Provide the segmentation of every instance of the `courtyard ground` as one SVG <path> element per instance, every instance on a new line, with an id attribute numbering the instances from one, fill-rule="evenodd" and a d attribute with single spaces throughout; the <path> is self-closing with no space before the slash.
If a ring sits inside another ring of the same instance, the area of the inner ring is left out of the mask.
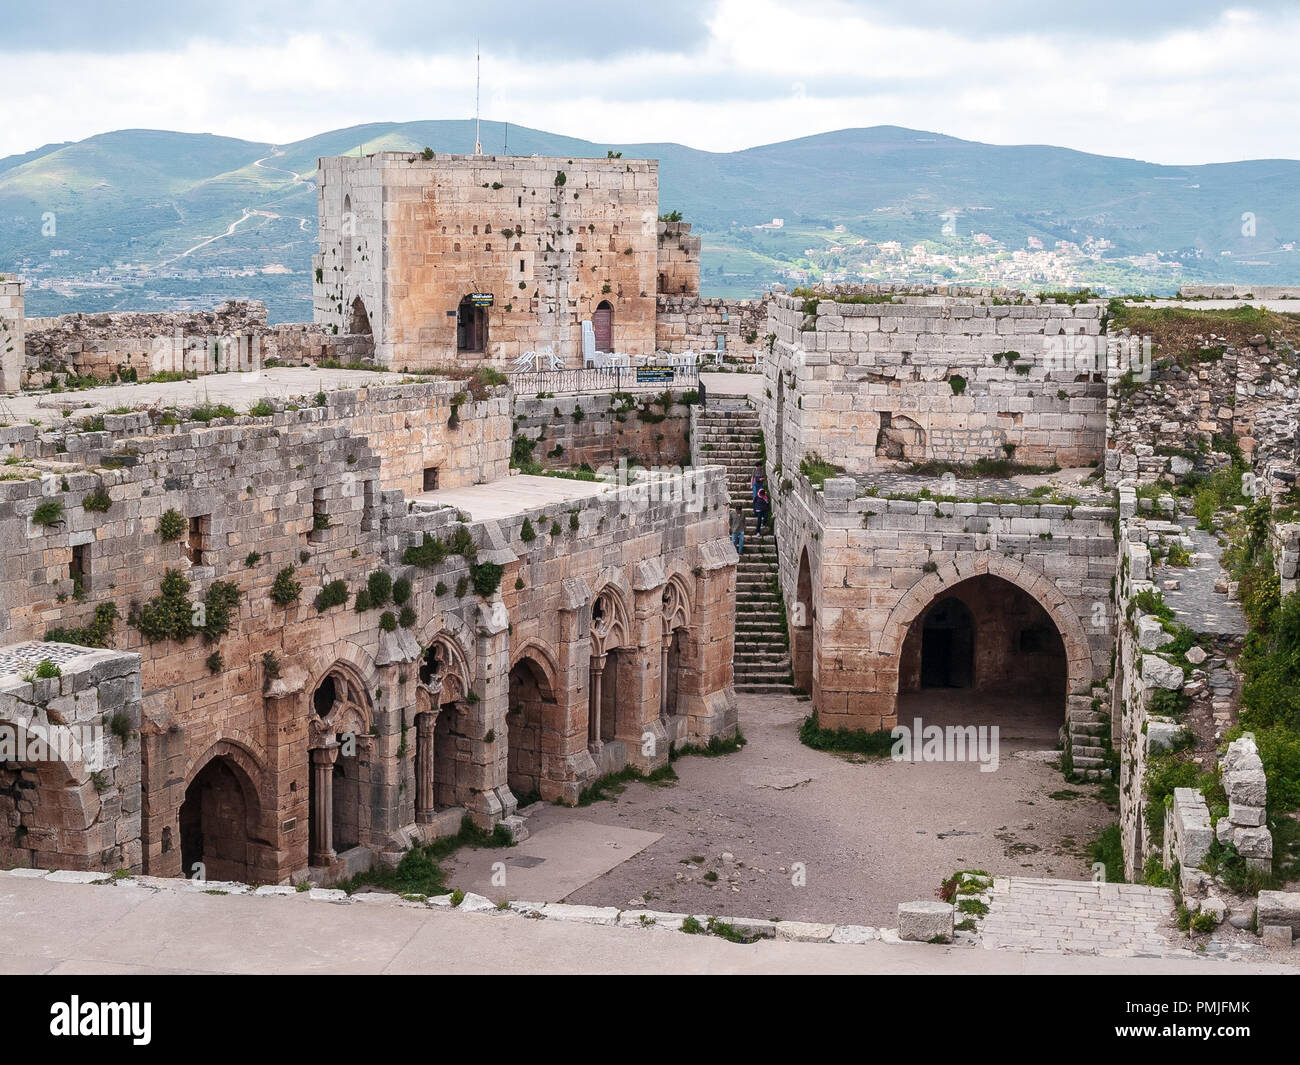
<path id="1" fill-rule="evenodd" d="M 664 786 L 635 781 L 615 798 L 575 809 L 537 803 L 524 811 L 532 838 L 510 851 L 461 850 L 450 862 L 452 885 L 499 899 L 527 899 L 759 918 L 836 922 L 893 927 L 899 901 L 935 898 L 940 882 L 953 871 L 973 867 L 1004 876 L 1091 879 L 1086 847 L 1117 815 L 1097 798 L 1097 785 L 1066 784 L 1053 766 L 1056 722 L 1040 700 L 988 700 L 965 692 L 926 692 L 903 703 L 901 721 L 999 723 L 1001 760 L 996 772 L 981 772 L 977 762 L 903 762 L 811 750 L 799 742 L 798 729 L 810 705 L 792 696 L 741 695 L 740 722 L 748 743 L 741 751 L 718 757 L 685 756 L 674 763 L 678 782 Z M 581 884 L 578 867 L 599 871 Z"/>

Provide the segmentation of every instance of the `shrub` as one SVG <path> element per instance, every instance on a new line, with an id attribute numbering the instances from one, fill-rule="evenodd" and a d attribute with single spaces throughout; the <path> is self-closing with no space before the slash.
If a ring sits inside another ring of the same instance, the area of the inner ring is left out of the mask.
<path id="1" fill-rule="evenodd" d="M 967 381 L 962 375 L 954 375 L 948 379 L 953 395 L 959 395 L 963 394 L 967 386 Z"/>
<path id="2" fill-rule="evenodd" d="M 260 561 L 262 557 L 260 553 L 255 551 L 249 553 L 245 559 L 245 564 L 246 568 L 254 568 Z"/>
<path id="3" fill-rule="evenodd" d="M 385 571 L 377 570 L 370 574 L 367 580 L 367 588 L 372 607 L 381 606 L 388 602 L 392 591 L 392 579 Z"/>
<path id="4" fill-rule="evenodd" d="M 68 643 L 88 647 L 104 648 L 108 647 L 114 631 L 114 624 L 119 615 L 116 605 L 110 601 L 96 605 L 92 622 L 82 628 L 55 628 L 48 630 L 44 638 L 48 642 Z"/>
<path id="5" fill-rule="evenodd" d="M 112 501 L 107 491 L 101 487 L 83 497 L 82 504 L 85 511 L 104 513 L 110 509 Z"/>
<path id="6" fill-rule="evenodd" d="M 441 564 L 448 556 L 448 546 L 442 539 L 434 537 L 426 532 L 420 545 L 409 547 L 403 552 L 402 563 L 428 569 Z"/>
<path id="7" fill-rule="evenodd" d="M 64 507 L 62 502 L 51 500 L 40 504 L 35 508 L 31 519 L 34 524 L 47 527 L 61 523 L 64 516 Z"/>
<path id="8" fill-rule="evenodd" d="M 167 509 L 159 519 L 158 532 L 161 539 L 165 542 L 172 542 L 180 539 L 188 531 L 188 522 L 184 515 L 174 509 Z"/>
<path id="9" fill-rule="evenodd" d="M 195 632 L 193 605 L 189 599 L 190 581 L 178 570 L 167 569 L 160 585 L 160 593 L 141 606 L 132 622 L 148 642 L 155 643 L 171 639 L 181 641 L 188 639 Z"/>
<path id="10" fill-rule="evenodd" d="M 60 677 L 62 674 L 61 668 L 50 659 L 42 658 L 35 669 L 35 676 L 39 679 L 50 679 Z"/>
<path id="11" fill-rule="evenodd" d="M 488 598 L 496 592 L 499 586 L 503 572 L 503 567 L 495 563 L 484 563 L 471 566 L 471 574 L 475 593 L 482 598 Z"/>
<path id="12" fill-rule="evenodd" d="M 398 626 L 398 618 L 390 611 L 384 611 L 379 622 L 380 628 L 385 632 L 394 632 Z"/>
<path id="13" fill-rule="evenodd" d="M 369 592 L 364 588 L 357 591 L 354 603 L 354 610 L 357 612 L 366 612 L 372 608 Z"/>
<path id="14" fill-rule="evenodd" d="M 270 594 L 272 601 L 283 608 L 299 599 L 301 591 L 301 583 L 294 579 L 295 567 L 291 565 L 279 571 L 273 583 Z"/>
<path id="15" fill-rule="evenodd" d="M 417 615 L 415 609 L 408 604 L 402 607 L 399 616 L 399 623 L 401 627 L 409 629 L 415 626 L 417 619 Z"/>
<path id="16" fill-rule="evenodd" d="M 536 540 L 536 533 L 530 519 L 525 516 L 520 532 L 520 539 L 526 543 Z"/>
<path id="17" fill-rule="evenodd" d="M 233 622 L 240 595 L 238 587 L 233 581 L 215 581 L 209 588 L 204 598 L 205 625 L 201 626 L 205 643 L 214 643 L 229 632 Z"/>
<path id="18" fill-rule="evenodd" d="M 410 600 L 412 592 L 412 585 L 410 579 L 402 577 L 392 583 L 392 598 L 394 603 L 400 606 L 405 604 Z"/>
<path id="19" fill-rule="evenodd" d="M 337 579 L 326 584 L 315 598 L 315 606 L 318 612 L 322 613 L 331 607 L 346 603 L 348 595 L 347 582 L 341 579 Z"/>

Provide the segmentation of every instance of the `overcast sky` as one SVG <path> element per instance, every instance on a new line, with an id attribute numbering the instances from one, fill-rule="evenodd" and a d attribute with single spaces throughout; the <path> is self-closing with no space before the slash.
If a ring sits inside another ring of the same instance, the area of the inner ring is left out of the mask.
<path id="1" fill-rule="evenodd" d="M 674 141 L 721 152 L 840 128 L 893 124 L 997 143 L 1046 143 L 1170 164 L 1300 156 L 1300 1 L 1136 0 L 1065 4 L 1004 0 L 995 6 L 938 0 L 880 3 L 863 0 L 587 0 L 459 0 L 324 0 L 319 3 L 236 0 L 192 5 L 181 0 L 49 0 L 6 6 L 0 57 L 5 87 L 0 156 L 120 128 L 155 128 L 219 134 L 279 143 L 362 122 L 469 117 L 474 113 L 474 39 L 482 40 L 482 117 L 603 142 Z"/>

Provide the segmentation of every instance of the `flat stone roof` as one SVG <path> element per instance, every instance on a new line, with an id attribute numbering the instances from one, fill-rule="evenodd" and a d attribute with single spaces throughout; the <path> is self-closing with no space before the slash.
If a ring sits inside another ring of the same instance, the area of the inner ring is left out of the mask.
<path id="1" fill-rule="evenodd" d="M 0 396 L 0 404 L 8 413 L 6 420 L 22 423 L 36 418 L 44 425 L 64 424 L 63 410 L 73 410 L 73 418 L 127 407 L 166 406 L 193 406 L 207 402 L 228 404 L 242 414 L 264 397 L 285 399 L 313 395 L 317 392 L 396 384 L 412 376 L 401 372 L 339 369 L 320 369 L 313 367 L 274 367 L 258 371 L 206 374 L 195 379 L 166 383 L 112 384 L 79 391 L 24 393 L 14 396 Z"/>
<path id="2" fill-rule="evenodd" d="M 1051 503 L 1054 495 L 1078 498 L 1081 504 L 1110 504 L 1111 497 L 1098 483 L 1084 484 L 1084 480 L 1095 472 L 1091 467 L 1062 470 L 1053 474 L 1022 474 L 1007 478 L 952 478 L 945 480 L 942 474 L 921 474 L 904 471 L 883 471 L 855 476 L 862 489 L 876 488 L 881 495 L 916 495 L 927 488 L 933 496 L 951 496 L 961 499 L 989 498 L 1022 500 L 1028 503 L 1038 502 Z M 1044 487 L 1048 489 L 1047 493 L 1032 494 L 1035 490 Z"/>
<path id="3" fill-rule="evenodd" d="M 484 484 L 425 492 L 414 496 L 413 501 L 416 505 L 450 506 L 467 513 L 472 521 L 496 520 L 555 505 L 592 497 L 616 491 L 616 486 L 602 481 L 584 481 L 565 478 L 520 474 Z"/>

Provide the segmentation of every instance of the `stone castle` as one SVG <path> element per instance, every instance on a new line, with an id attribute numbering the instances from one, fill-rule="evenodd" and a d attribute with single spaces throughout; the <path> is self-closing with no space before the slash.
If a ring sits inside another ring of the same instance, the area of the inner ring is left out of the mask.
<path id="1" fill-rule="evenodd" d="M 183 334 L 180 369 L 217 381 L 255 347 L 271 383 L 290 366 L 366 363 L 388 375 L 281 392 L 242 411 L 209 403 L 129 409 L 2 427 L 0 719 L 23 731 L 108 721 L 99 746 L 54 763 L 0 759 L 0 861 L 178 875 L 201 861 L 213 878 L 335 880 L 473 820 L 524 835 L 523 797 L 574 802 L 593 780 L 627 766 L 652 771 L 679 745 L 733 735 L 743 716 L 739 623 L 768 601 L 781 623 L 756 655 L 777 662 L 782 686 L 806 693 L 820 728 L 889 731 L 915 697 L 932 688 L 1035 699 L 1059 735 L 1066 774 L 1118 781 L 1128 874 L 1199 839 L 1193 798 L 1155 808 L 1143 787 L 1144 765 L 1168 738 L 1166 691 L 1205 709 L 1220 733 L 1233 724 L 1238 630 L 1226 589 L 1183 610 L 1201 644 L 1170 652 L 1152 602 L 1180 584 L 1156 566 L 1171 550 L 1203 551 L 1172 493 L 1181 483 L 1245 461 L 1265 494 L 1281 499 L 1296 474 L 1295 356 L 1280 338 L 1223 346 L 1191 371 L 1141 360 L 1141 341 L 1106 300 L 1038 298 L 991 289 L 853 285 L 726 301 L 699 296 L 699 242 L 686 222 L 660 220 L 655 161 L 382 153 L 321 161 L 313 323 L 271 326 L 256 306 L 228 305 L 207 316 L 103 316 L 24 321 L 18 283 L 0 289 L 4 390 L 43 389 L 73 379 L 140 382 L 160 365 L 157 338 Z M 654 364 L 668 354 L 709 352 L 759 382 L 748 404 L 700 409 L 693 375 L 673 387 L 553 388 L 504 372 L 523 353 L 550 350 L 576 372 L 588 329 L 598 349 Z M 728 538 L 728 508 L 749 503 L 747 461 L 754 455 L 772 488 L 777 542 L 770 569 L 745 570 Z M 1260 794 L 1244 789 L 1233 805 L 1241 852 L 1264 861 Z M 1272 528 L 1280 580 L 1296 580 L 1296 527 Z M 584 479 L 583 470 L 625 459 L 641 465 L 625 483 Z"/>

